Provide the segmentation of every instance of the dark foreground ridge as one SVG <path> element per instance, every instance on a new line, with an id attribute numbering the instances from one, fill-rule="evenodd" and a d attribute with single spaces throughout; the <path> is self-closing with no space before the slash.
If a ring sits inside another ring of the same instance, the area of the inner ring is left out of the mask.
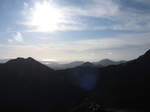
<path id="1" fill-rule="evenodd" d="M 38 112 L 74 112 L 108 112 L 108 109 L 123 109 L 150 110 L 150 104 L 148 103 L 150 100 L 150 94 L 149 90 L 150 86 L 150 50 L 145 53 L 145 54 L 134 60 L 127 62 L 123 64 L 115 65 L 111 65 L 106 67 L 84 66 L 80 66 L 72 69 L 60 70 L 54 70 L 40 63 L 32 58 L 19 58 L 11 60 L 4 64 L 0 64 L 0 111 L 4 112 L 8 111 L 27 112 L 33 111 Z"/>

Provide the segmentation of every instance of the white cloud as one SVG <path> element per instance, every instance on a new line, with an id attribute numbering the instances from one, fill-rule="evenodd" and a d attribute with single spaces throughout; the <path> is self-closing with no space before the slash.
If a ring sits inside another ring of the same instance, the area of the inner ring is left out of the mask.
<path id="1" fill-rule="evenodd" d="M 16 35 L 14 35 L 14 40 L 18 42 L 23 42 L 23 38 L 21 33 L 19 32 L 18 31 Z"/>
<path id="2" fill-rule="evenodd" d="M 92 53 L 89 55 L 93 56 L 96 54 Z"/>
<path id="3" fill-rule="evenodd" d="M 138 53 L 133 50 L 138 49 L 149 49 L 150 47 L 150 39 L 149 37 L 150 33 L 146 33 L 144 34 L 136 34 L 124 35 L 120 35 L 115 38 L 105 38 L 94 40 L 95 39 L 87 40 L 75 41 L 57 42 L 48 44 L 32 45 L 11 45 L 13 44 L 7 45 L 0 45 L 0 48 L 5 48 L 4 50 L 0 50 L 1 57 L 7 57 L 5 56 L 14 57 L 28 57 L 30 56 L 35 58 L 36 59 L 54 59 L 58 60 L 65 61 L 81 60 L 86 61 L 90 60 L 97 61 L 104 58 L 115 59 L 117 60 L 126 59 L 128 58 L 128 60 L 136 58 L 136 56 L 138 56 L 144 52 L 138 52 Z M 10 50 L 5 50 L 7 49 L 9 49 Z M 10 42 L 12 41 L 10 40 L 9 40 Z"/>
<path id="4" fill-rule="evenodd" d="M 8 39 L 9 44 L 10 43 L 13 43 L 13 40 L 12 39 Z"/>
<path id="5" fill-rule="evenodd" d="M 53 9 L 55 11 L 59 12 L 60 15 L 61 13 L 61 20 L 60 18 L 52 29 L 57 30 L 64 30 L 62 31 L 69 30 L 81 30 L 85 28 L 83 27 L 85 23 L 82 22 L 84 21 L 79 18 L 77 18 L 77 16 L 82 15 L 82 16 L 84 15 L 89 16 L 87 15 L 94 16 L 92 15 L 98 12 L 99 12 L 101 11 L 97 11 L 95 12 L 96 9 L 92 9 L 96 7 L 94 5 L 90 6 L 90 8 L 84 10 L 76 7 L 62 7 L 58 8 L 60 7 L 55 8 L 49 5 L 50 6 L 49 9 Z M 35 10 L 31 11 L 29 15 L 26 15 L 26 17 L 27 21 L 23 22 L 22 24 L 26 25 L 29 29 L 28 31 L 35 32 L 45 32 L 43 31 L 48 32 L 46 31 L 50 32 L 51 26 L 50 28 L 51 24 L 50 25 L 48 21 L 46 21 L 47 23 L 47 27 L 45 24 L 44 19 L 42 20 L 36 19 L 38 18 L 33 17 L 35 12 L 36 12 L 36 7 Z M 49 21 L 52 21 L 57 22 L 53 20 L 51 20 L 51 14 L 49 17 L 48 15 Z M 24 7 L 28 7 L 28 4 L 26 3 L 24 3 Z M 32 21 L 34 20 L 38 20 L 38 23 L 35 22 L 37 21 Z M 44 5 L 43 7 L 41 3 L 40 6 L 44 8 Z M 44 23 L 45 26 L 41 28 L 41 25 L 42 27 Z M 106 11 L 102 9 L 102 12 Z M 34 24 L 32 23 L 36 23 L 36 24 Z M 37 25 L 41 24 L 40 25 L 40 26 Z M 35 4 L 37 4 L 36 2 Z M 96 2 L 95 4 L 97 4 Z M 37 13 L 39 13 L 38 11 Z M 55 15 L 54 13 L 53 15 Z M 92 10 L 89 10 L 90 9 Z"/>
<path id="6" fill-rule="evenodd" d="M 20 32 L 16 32 L 18 33 L 11 35 L 13 36 L 12 39 L 8 39 L 9 44 L 10 43 L 19 42 L 23 42 L 23 37 L 21 33 Z"/>
<path id="7" fill-rule="evenodd" d="M 140 31 L 150 31 L 150 14 L 147 14 L 144 12 L 145 10 L 133 9 L 129 8 L 129 9 L 124 6 L 124 8 L 127 10 L 123 10 L 121 4 L 119 4 L 119 2 L 111 0 L 93 0 L 93 3 L 89 5 L 84 9 L 80 8 L 81 9 L 73 9 L 74 12 L 72 14 L 80 15 L 90 17 L 96 17 L 101 19 L 102 18 L 106 19 L 111 20 L 112 24 L 108 25 L 101 26 L 100 24 L 99 24 L 95 26 L 89 26 L 88 22 L 89 23 L 91 23 L 90 19 L 89 21 L 88 19 L 86 23 L 85 23 L 89 29 L 105 30 L 106 29 L 119 30 L 123 30 Z M 139 0 L 142 2 L 144 1 Z M 150 10 L 147 10 L 149 12 Z M 95 22 L 93 21 L 92 21 L 93 23 Z M 78 13 L 75 13 L 76 12 Z"/>
<path id="8" fill-rule="evenodd" d="M 38 47 L 41 48 L 45 51 L 62 52 L 90 52 L 88 53 L 92 55 L 96 53 L 93 53 L 93 51 L 105 50 L 118 49 L 124 49 L 135 48 L 150 47 L 150 39 L 149 37 L 150 33 L 147 33 L 143 34 L 133 34 L 127 35 L 129 34 L 123 35 L 119 35 L 114 38 L 104 38 L 96 39 L 86 40 L 74 41 L 58 42 L 47 44 L 43 44 Z M 111 54 L 113 53 L 109 51 L 109 54 Z M 108 52 L 107 53 L 108 55 Z"/>
<path id="9" fill-rule="evenodd" d="M 111 1 L 113 0 L 106 0 L 108 1 L 104 0 L 93 0 L 91 4 L 87 6 L 87 8 L 83 10 L 81 8 L 82 12 L 81 10 L 82 15 L 84 15 L 96 17 L 103 17 L 107 18 L 108 17 L 117 15 L 119 11 L 119 6 L 115 3 Z"/>
<path id="10" fill-rule="evenodd" d="M 107 54 L 111 55 L 114 53 L 110 52 Z"/>
<path id="11" fill-rule="evenodd" d="M 24 9 L 28 9 L 28 5 L 29 7 L 28 3 L 24 2 L 23 5 L 24 5 Z"/>
<path id="12" fill-rule="evenodd" d="M 122 5 L 124 4 L 120 4 L 120 1 L 116 0 L 91 0 L 89 4 L 89 0 L 87 3 L 85 1 L 84 7 L 67 6 L 63 7 L 63 6 L 58 7 L 54 7 L 58 10 L 61 11 L 62 17 L 60 23 L 56 25 L 55 31 L 59 30 L 63 31 L 68 30 L 103 30 L 107 29 L 118 30 L 125 30 L 144 31 L 149 31 L 150 27 L 150 15 L 143 12 L 141 10 L 129 8 L 125 8 L 123 5 L 124 9 L 122 9 Z M 42 32 L 46 31 L 51 32 L 48 30 L 40 30 L 39 28 L 32 25 L 30 20 L 29 18 L 31 17 L 27 17 L 27 21 L 21 24 L 27 25 L 29 29 L 28 31 L 31 32 Z M 103 25 L 97 24 L 92 20 L 88 18 L 90 17 L 97 18 L 101 18 L 110 20 L 113 23 L 109 25 Z M 137 0 L 142 3 L 146 3 L 147 1 L 148 0 L 141 1 L 143 0 Z M 27 7 L 29 5 L 25 4 L 23 4 Z M 94 24 L 92 27 L 90 24 L 90 23 Z M 131 1 L 134 2 L 134 1 L 135 0 Z"/>
<path id="13" fill-rule="evenodd" d="M 139 34 L 142 37 L 140 37 L 137 35 L 126 35 L 121 37 L 111 38 L 105 38 L 94 40 L 85 40 L 77 42 L 78 45 L 76 45 L 81 47 L 82 50 L 82 48 L 86 50 L 96 50 L 94 49 L 101 50 L 116 49 L 129 48 L 129 47 L 133 48 L 144 47 L 149 47 L 150 45 L 150 38 L 148 37 L 143 37 L 143 36 Z"/>

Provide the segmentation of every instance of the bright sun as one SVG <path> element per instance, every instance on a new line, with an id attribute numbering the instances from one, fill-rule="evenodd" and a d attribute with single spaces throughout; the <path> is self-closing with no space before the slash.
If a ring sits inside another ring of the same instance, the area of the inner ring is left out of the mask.
<path id="1" fill-rule="evenodd" d="M 35 5 L 35 9 L 32 14 L 31 23 L 31 25 L 36 27 L 38 31 L 46 31 L 44 32 L 51 31 L 56 31 L 54 30 L 58 29 L 58 24 L 62 22 L 63 18 L 63 14 L 59 9 L 55 8 L 48 2 L 45 2 L 41 3 L 36 3 Z"/>

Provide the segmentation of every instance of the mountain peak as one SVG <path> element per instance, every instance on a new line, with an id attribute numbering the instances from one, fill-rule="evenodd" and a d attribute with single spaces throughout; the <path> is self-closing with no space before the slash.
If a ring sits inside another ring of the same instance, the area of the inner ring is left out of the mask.
<path id="1" fill-rule="evenodd" d="M 25 58 L 19 57 L 15 58 L 19 60 L 20 60 Z"/>
<path id="2" fill-rule="evenodd" d="M 10 60 L 6 63 L 6 65 L 13 68 L 13 67 L 18 68 L 26 68 L 30 69 L 37 68 L 41 68 L 42 67 L 51 69 L 45 65 L 42 64 L 34 59 L 35 58 L 30 57 L 26 58 L 18 57 L 18 58 Z"/>
<path id="3" fill-rule="evenodd" d="M 145 55 L 150 55 L 150 49 L 144 54 Z"/>
<path id="4" fill-rule="evenodd" d="M 26 58 L 19 57 L 18 58 L 9 60 L 6 64 L 10 66 L 17 65 L 18 66 L 22 65 L 26 65 L 30 63 L 31 65 L 31 63 L 35 63 L 37 61 L 33 61 L 35 60 L 31 58 L 24 59 Z"/>
<path id="5" fill-rule="evenodd" d="M 34 59 L 32 57 L 28 57 L 27 59 Z"/>
<path id="6" fill-rule="evenodd" d="M 80 67 L 88 67 L 86 66 L 94 67 L 95 65 L 89 62 L 86 62 L 79 66 Z"/>
<path id="7" fill-rule="evenodd" d="M 115 62 L 111 60 L 106 58 L 107 59 L 104 59 L 100 61 L 99 62 L 100 65 L 106 66 L 111 65 L 115 65 L 116 63 Z"/>
<path id="8" fill-rule="evenodd" d="M 149 49 L 146 53 L 140 56 L 136 59 L 138 63 L 139 61 L 141 64 L 141 62 L 145 64 L 147 64 L 145 63 L 149 64 L 150 56 L 150 51 Z"/>
<path id="9" fill-rule="evenodd" d="M 29 57 L 25 59 L 29 59 L 36 60 L 31 57 Z"/>
<path id="10" fill-rule="evenodd" d="M 101 61 L 94 63 L 97 65 L 107 66 L 110 65 L 116 65 L 127 62 L 123 60 L 119 61 L 114 61 L 107 58 L 106 59 L 102 59 Z"/>
<path id="11" fill-rule="evenodd" d="M 37 62 L 34 58 L 30 57 L 26 58 L 26 60 L 32 61 L 36 61 Z"/>
<path id="12" fill-rule="evenodd" d="M 39 62 L 37 61 L 31 57 L 26 58 L 18 57 L 16 59 L 12 59 L 7 62 L 8 63 L 24 63 L 28 62 L 32 63 Z"/>
<path id="13" fill-rule="evenodd" d="M 102 61 L 104 60 L 107 61 L 113 61 L 107 58 L 104 59 L 100 60 Z"/>
<path id="14" fill-rule="evenodd" d="M 105 61 L 110 62 L 115 62 L 107 58 L 106 59 L 102 59 L 102 60 L 98 62 L 107 62 Z"/>

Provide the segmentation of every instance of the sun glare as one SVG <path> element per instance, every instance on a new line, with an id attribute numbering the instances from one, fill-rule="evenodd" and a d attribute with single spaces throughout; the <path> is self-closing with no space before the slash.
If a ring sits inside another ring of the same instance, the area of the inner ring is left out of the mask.
<path id="1" fill-rule="evenodd" d="M 58 9 L 53 7 L 51 4 L 52 3 L 46 2 L 42 2 L 44 3 L 36 3 L 35 5 L 35 9 L 32 14 L 31 23 L 31 25 L 37 27 L 37 30 L 42 31 L 46 31 L 44 32 L 51 31 L 56 31 L 54 30 L 58 29 L 58 24 L 62 22 L 63 17 L 63 13 Z"/>
<path id="2" fill-rule="evenodd" d="M 56 61 L 56 59 L 42 59 L 42 61 Z"/>

